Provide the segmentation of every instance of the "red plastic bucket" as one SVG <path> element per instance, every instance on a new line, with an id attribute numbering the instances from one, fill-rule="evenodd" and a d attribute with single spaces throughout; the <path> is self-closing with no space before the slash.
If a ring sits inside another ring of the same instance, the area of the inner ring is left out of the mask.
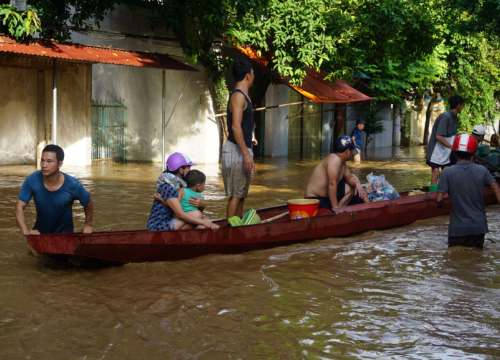
<path id="1" fill-rule="evenodd" d="M 307 218 L 316 216 L 318 212 L 319 204 L 319 200 L 315 199 L 292 199 L 288 201 L 289 218 L 292 220 Z"/>

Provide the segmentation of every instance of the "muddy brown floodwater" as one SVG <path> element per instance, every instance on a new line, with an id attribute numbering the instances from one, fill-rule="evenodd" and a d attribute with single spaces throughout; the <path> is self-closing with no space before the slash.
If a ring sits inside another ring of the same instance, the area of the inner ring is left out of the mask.
<path id="1" fill-rule="evenodd" d="M 500 357 L 500 205 L 488 207 L 489 232 L 484 251 L 460 248 L 448 249 L 446 244 L 447 216 L 421 221 L 405 227 L 344 238 L 336 238 L 236 255 L 210 255 L 184 261 L 136 264 L 93 270 L 48 265 L 28 254 L 25 242 L 15 225 L 14 204 L 22 179 L 34 169 L 29 166 L 7 166 L 0 169 L 0 359 L 348 359 L 494 359 Z M 66 172 L 79 176 L 92 193 L 95 201 L 95 230 L 130 229 L 143 228 L 150 208 L 154 184 L 160 169 L 158 165 L 97 163 L 88 168 L 63 168 Z M 276 204 L 302 194 L 303 185 L 316 161 L 260 161 L 247 206 L 262 207 Z M 418 148 L 391 153 L 392 160 L 371 160 L 353 168 L 362 179 L 370 172 L 382 173 L 400 192 L 428 184 L 430 171 L 422 164 L 422 151 Z M 200 167 L 209 175 L 206 196 L 211 217 L 224 215 L 223 190 L 217 167 Z M 81 228 L 83 213 L 76 207 L 77 228 Z M 28 219 L 33 220 L 33 206 L 28 209 Z"/>

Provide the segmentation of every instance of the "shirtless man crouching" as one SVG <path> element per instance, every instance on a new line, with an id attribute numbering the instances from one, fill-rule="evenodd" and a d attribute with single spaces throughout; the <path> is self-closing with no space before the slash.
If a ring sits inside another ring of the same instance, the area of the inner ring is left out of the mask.
<path id="1" fill-rule="evenodd" d="M 314 169 L 306 187 L 305 198 L 315 198 L 320 200 L 320 208 L 326 208 L 333 211 L 344 206 L 368 202 L 368 197 L 358 178 L 352 173 L 345 163 L 352 158 L 355 145 L 350 137 L 346 135 L 342 135 L 336 139 L 334 152 L 325 157 Z"/>

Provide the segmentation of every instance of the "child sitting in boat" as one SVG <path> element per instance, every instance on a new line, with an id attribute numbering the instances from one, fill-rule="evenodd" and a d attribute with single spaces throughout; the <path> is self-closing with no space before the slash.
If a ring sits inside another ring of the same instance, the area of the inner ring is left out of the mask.
<path id="1" fill-rule="evenodd" d="M 204 219 L 210 221 L 202 212 L 204 208 L 203 202 L 203 197 L 202 193 L 205 189 L 206 177 L 204 173 L 198 170 L 190 170 L 184 179 L 187 185 L 186 187 L 181 190 L 179 198 L 183 211 L 193 217 Z M 197 203 L 199 205 L 194 205 L 193 203 Z M 204 227 L 203 225 L 198 227 Z M 191 201 L 194 199 L 196 201 Z"/>

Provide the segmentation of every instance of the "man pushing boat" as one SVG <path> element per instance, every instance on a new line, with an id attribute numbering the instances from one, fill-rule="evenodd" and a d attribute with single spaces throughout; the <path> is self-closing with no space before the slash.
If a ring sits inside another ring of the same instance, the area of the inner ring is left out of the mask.
<path id="1" fill-rule="evenodd" d="M 85 221 L 82 229 L 83 233 L 91 233 L 93 229 L 93 205 L 90 194 L 77 179 L 60 171 L 64 158 L 64 150 L 57 145 L 51 144 L 43 148 L 41 159 L 41 171 L 36 171 L 26 178 L 21 188 L 16 205 L 16 218 L 18 226 L 24 235 L 35 235 L 51 233 L 70 233 L 74 232 L 72 209 L 73 201 L 78 200 L 84 208 L 85 216 Z M 31 198 L 34 198 L 36 209 L 36 222 L 31 231 L 26 224 L 24 211 Z"/>
<path id="2" fill-rule="evenodd" d="M 368 202 L 368 197 L 358 178 L 352 173 L 345 163 L 352 158 L 355 146 L 350 137 L 346 135 L 342 135 L 335 140 L 334 152 L 325 157 L 314 169 L 306 187 L 305 194 L 305 198 L 314 198 L 320 200 L 320 208 L 326 208 L 333 211 L 344 206 Z"/>

